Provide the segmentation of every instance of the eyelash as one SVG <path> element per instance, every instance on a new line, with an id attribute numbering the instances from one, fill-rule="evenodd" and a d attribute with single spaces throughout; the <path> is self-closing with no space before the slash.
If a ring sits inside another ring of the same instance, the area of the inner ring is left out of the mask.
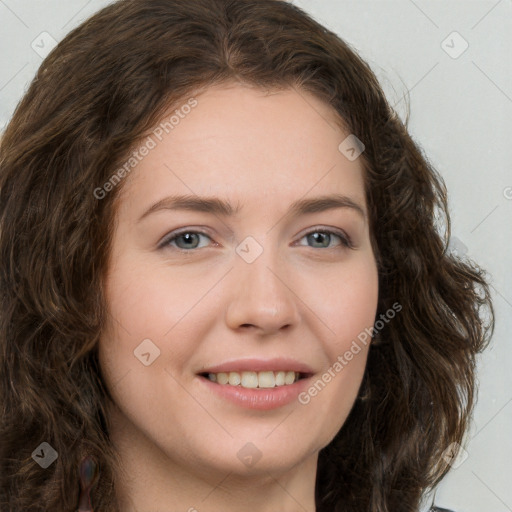
<path id="1" fill-rule="evenodd" d="M 201 248 L 183 249 L 169 245 L 181 236 L 187 234 L 196 234 L 205 236 L 211 239 L 211 238 L 206 232 L 187 229 L 183 229 L 183 230 L 172 233 L 161 242 L 158 247 L 160 249 L 165 249 L 171 247 L 176 250 L 183 252 L 192 252 Z M 309 231 L 302 236 L 300 240 L 312 234 L 318 233 L 323 234 L 336 235 L 341 241 L 341 246 L 348 249 L 354 249 L 354 246 L 349 236 L 341 231 L 316 228 Z M 335 249 L 335 247 L 330 247 L 320 248 L 310 247 L 314 249 Z"/>

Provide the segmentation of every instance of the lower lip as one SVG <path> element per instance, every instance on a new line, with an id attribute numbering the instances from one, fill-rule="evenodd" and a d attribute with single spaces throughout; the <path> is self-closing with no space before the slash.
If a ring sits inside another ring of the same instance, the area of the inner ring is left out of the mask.
<path id="1" fill-rule="evenodd" d="M 261 410 L 269 410 L 278 408 L 289 404 L 298 399 L 298 395 L 307 387 L 309 378 L 303 378 L 290 385 L 279 386 L 272 388 L 245 388 L 240 386 L 224 385 L 218 384 L 205 377 L 199 376 L 199 380 L 203 382 L 208 388 L 212 392 L 223 398 L 228 400 L 237 405 L 248 409 Z"/>

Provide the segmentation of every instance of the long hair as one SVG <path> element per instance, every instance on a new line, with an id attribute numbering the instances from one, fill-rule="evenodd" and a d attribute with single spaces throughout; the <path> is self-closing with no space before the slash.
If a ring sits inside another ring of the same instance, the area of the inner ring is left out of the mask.
<path id="1" fill-rule="evenodd" d="M 95 511 L 120 512 L 114 495 L 119 459 L 110 442 L 106 413 L 106 402 L 111 399 L 98 365 L 97 346 L 107 315 L 104 290 L 116 210 L 124 179 L 101 199 L 95 194 L 169 109 L 212 85 L 235 81 L 265 89 L 307 91 L 331 106 L 340 119 L 340 127 L 362 141 L 366 148 L 361 156 L 370 221 L 370 235 L 379 271 L 379 296 L 376 320 L 398 302 L 403 310 L 374 335 L 359 395 L 344 426 L 319 454 L 315 495 L 317 512 L 384 512 L 417 510 L 424 493 L 436 486 L 450 468 L 441 455 L 453 443 L 462 444 L 475 401 L 475 356 L 487 346 L 494 327 L 494 314 L 485 272 L 468 259 L 462 260 L 449 253 L 450 221 L 444 182 L 387 101 L 372 70 L 348 44 L 291 3 L 279 0 L 121 0 L 104 8 L 66 36 L 45 59 L 7 127 L 0 144 L 0 402 L 0 509 L 4 512 L 38 511 L 75 512 L 80 495 L 79 466 L 86 454 L 95 457 L 101 474 L 90 495 Z M 45 470 L 32 454 L 45 442 L 59 455 Z"/>

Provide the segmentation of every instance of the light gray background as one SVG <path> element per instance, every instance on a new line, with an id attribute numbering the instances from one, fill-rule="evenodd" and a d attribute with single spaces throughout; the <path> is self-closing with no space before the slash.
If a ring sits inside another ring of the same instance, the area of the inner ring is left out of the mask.
<path id="1" fill-rule="evenodd" d="M 411 110 L 409 130 L 445 179 L 448 188 L 453 227 L 452 238 L 458 253 L 464 253 L 490 272 L 497 317 L 496 331 L 491 347 L 479 360 L 479 397 L 466 447 L 468 458 L 445 478 L 437 490 L 436 504 L 460 512 L 512 512 L 512 323 L 512 164 L 511 136 L 512 106 L 512 0 L 445 1 L 437 0 L 292 0 L 351 44 L 370 65 L 379 78 L 388 97 L 404 120 L 405 116 L 405 95 L 409 94 Z M 51 38 L 59 41 L 84 19 L 110 2 L 99 0 L 0 0 L 0 132 L 8 122 L 15 107 L 42 61 L 41 55 L 51 47 Z"/>

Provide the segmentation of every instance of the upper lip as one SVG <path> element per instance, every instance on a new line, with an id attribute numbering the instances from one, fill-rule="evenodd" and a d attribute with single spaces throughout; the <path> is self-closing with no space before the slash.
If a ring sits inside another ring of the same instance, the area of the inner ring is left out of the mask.
<path id="1" fill-rule="evenodd" d="M 311 367 L 306 364 L 290 358 L 275 358 L 271 359 L 252 358 L 248 359 L 243 359 L 233 360 L 212 366 L 206 367 L 197 373 L 222 373 L 249 371 L 253 371 L 257 372 L 264 371 L 294 371 L 303 374 L 309 375 L 314 373 Z"/>

